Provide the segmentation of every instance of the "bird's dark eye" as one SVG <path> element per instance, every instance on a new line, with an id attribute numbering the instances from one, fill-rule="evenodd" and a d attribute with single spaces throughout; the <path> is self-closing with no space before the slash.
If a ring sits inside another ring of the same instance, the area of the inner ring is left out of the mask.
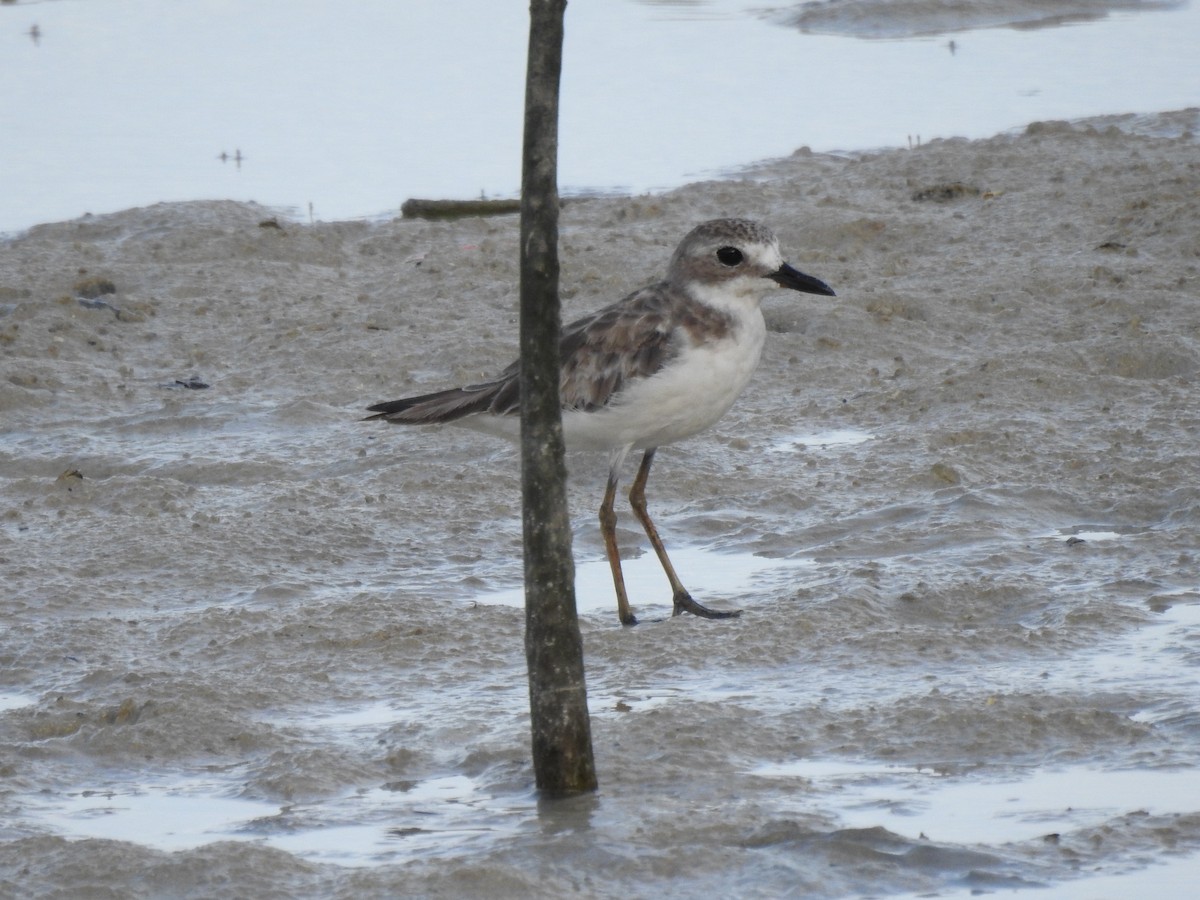
<path id="1" fill-rule="evenodd" d="M 739 265 L 744 259 L 743 253 L 739 249 L 729 246 L 719 248 L 716 252 L 717 258 L 723 265 L 731 267 Z"/>

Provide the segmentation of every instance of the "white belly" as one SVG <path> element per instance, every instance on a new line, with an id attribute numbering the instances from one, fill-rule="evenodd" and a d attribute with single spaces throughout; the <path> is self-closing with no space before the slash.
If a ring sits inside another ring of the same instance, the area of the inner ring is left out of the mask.
<path id="1" fill-rule="evenodd" d="M 688 348 L 652 377 L 638 380 L 620 394 L 609 407 L 591 412 L 563 411 L 564 438 L 569 447 L 586 449 L 651 448 L 678 441 L 709 428 L 725 414 L 748 384 L 759 362 L 765 338 L 765 324 L 756 309 L 753 315 L 747 316 L 727 339 L 702 346 Z"/>

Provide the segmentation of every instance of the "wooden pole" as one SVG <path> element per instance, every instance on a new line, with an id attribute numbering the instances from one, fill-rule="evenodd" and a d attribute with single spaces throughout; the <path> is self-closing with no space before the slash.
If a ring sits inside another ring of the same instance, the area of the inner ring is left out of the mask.
<path id="1" fill-rule="evenodd" d="M 588 717 L 582 643 L 576 611 L 570 525 L 566 499 L 566 474 L 559 393 L 559 335 L 562 320 L 559 303 L 557 157 L 558 101 L 566 0 L 531 0 L 523 153 L 520 252 L 521 447 L 526 621 L 526 652 L 529 678 L 533 761 L 538 790 L 553 796 L 596 790 L 597 786 Z"/>

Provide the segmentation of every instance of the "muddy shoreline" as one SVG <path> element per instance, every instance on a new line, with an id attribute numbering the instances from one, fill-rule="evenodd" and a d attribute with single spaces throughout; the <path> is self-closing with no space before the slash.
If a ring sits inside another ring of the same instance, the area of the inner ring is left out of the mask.
<path id="1" fill-rule="evenodd" d="M 666 589 L 630 598 L 648 624 L 623 630 L 609 608 L 582 617 L 601 794 L 584 802 L 541 811 L 530 791 L 520 608 L 477 601 L 521 582 L 517 452 L 471 431 L 395 429 L 358 421 L 366 404 L 495 374 L 516 350 L 516 218 L 297 224 L 252 203 L 173 203 L 37 227 L 0 244 L 0 569 L 3 573 L 0 891 L 36 895 L 202 896 L 230 888 L 255 896 L 646 895 L 835 896 L 1063 884 L 1200 851 L 1200 808 L 1185 790 L 1162 809 L 1147 800 L 1067 815 L 1015 837 L 959 841 L 952 818 L 933 833 L 904 831 L 920 773 L 936 772 L 941 790 L 1054 772 L 1194 773 L 1200 759 L 1194 646 L 1185 615 L 1199 601 L 1200 435 L 1200 160 L 1192 111 L 1091 123 L 1041 123 L 984 141 L 949 140 L 848 158 L 800 151 L 731 180 L 694 184 L 662 195 L 578 200 L 562 210 L 562 293 L 568 318 L 658 278 L 677 240 L 701 219 L 740 214 L 772 225 L 790 262 L 833 285 L 838 298 L 769 296 L 766 358 L 746 395 L 713 431 L 659 453 L 650 502 L 671 549 L 790 562 L 718 598 L 691 582 L 696 599 L 743 608 L 737 622 L 653 621 L 670 604 Z M 162 802 L 149 821 L 183 822 L 202 800 L 244 801 L 258 811 L 177 845 L 151 829 L 118 838 L 111 831 L 147 797 Z M 577 561 L 603 558 L 595 517 L 605 460 L 582 453 L 569 459 Z M 818 761 L 884 767 L 864 778 L 896 788 L 862 823 L 843 783 L 802 768 L 794 778 L 762 775 L 764 766 Z M 624 504 L 620 540 L 636 556 L 648 550 Z"/>

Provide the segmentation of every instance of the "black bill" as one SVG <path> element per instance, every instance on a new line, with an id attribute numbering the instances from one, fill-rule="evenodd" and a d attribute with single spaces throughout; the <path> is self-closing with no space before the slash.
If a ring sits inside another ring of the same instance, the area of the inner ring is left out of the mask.
<path id="1" fill-rule="evenodd" d="M 767 276 L 782 287 L 808 293 L 830 296 L 836 296 L 834 291 L 823 281 L 799 271 L 785 262 L 777 271 Z"/>

